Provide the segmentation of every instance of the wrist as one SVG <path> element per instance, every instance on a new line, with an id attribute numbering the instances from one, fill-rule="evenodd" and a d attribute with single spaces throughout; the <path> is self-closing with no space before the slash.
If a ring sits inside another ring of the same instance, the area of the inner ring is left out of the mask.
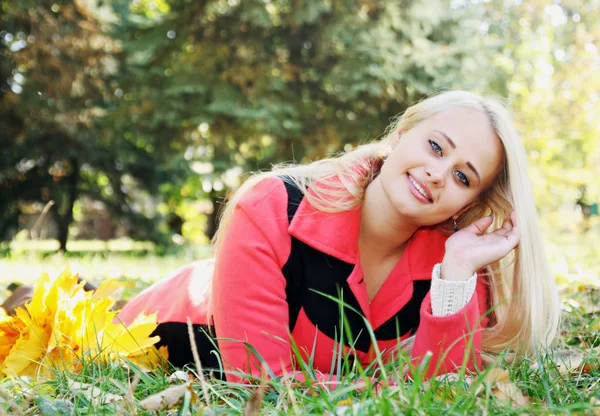
<path id="1" fill-rule="evenodd" d="M 450 258 L 444 257 L 441 266 L 441 274 L 440 278 L 443 280 L 458 281 L 465 281 L 471 278 L 476 271 L 475 269 L 466 265 L 461 264 L 455 261 Z"/>

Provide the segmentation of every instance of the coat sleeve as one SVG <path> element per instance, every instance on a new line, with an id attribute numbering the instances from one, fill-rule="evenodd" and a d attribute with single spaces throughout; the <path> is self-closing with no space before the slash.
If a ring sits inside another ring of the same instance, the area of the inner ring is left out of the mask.
<path id="1" fill-rule="evenodd" d="M 488 323 L 487 315 L 488 307 L 487 297 L 488 291 L 484 276 L 479 275 L 477 281 L 476 291 L 469 303 L 456 313 L 445 316 L 433 316 L 431 308 L 431 299 L 428 293 L 422 304 L 420 312 L 420 324 L 417 330 L 412 354 L 413 364 L 420 365 L 429 352 L 431 356 L 425 375 L 427 379 L 444 373 L 455 372 L 465 364 L 466 369 L 472 371 L 476 368 L 481 368 L 481 343 L 482 331 Z"/>
<path id="2" fill-rule="evenodd" d="M 281 180 L 275 178 L 262 180 L 236 207 L 216 258 L 212 295 L 212 313 L 221 356 L 229 381 L 246 381 L 254 377 L 288 376 L 298 381 L 304 381 L 302 374 L 294 372 L 293 355 L 289 340 L 289 315 L 286 297 L 286 280 L 281 270 L 291 251 L 291 237 L 288 231 L 287 204 L 287 193 Z M 322 381 L 332 380 L 327 374 L 321 374 Z"/>

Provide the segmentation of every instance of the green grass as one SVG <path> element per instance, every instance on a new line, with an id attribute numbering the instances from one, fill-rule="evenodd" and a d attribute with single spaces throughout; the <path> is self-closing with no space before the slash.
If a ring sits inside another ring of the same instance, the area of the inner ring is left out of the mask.
<path id="1" fill-rule="evenodd" d="M 211 379 L 191 382 L 188 400 L 184 397 L 171 411 L 163 410 L 160 414 L 256 414 L 246 408 L 259 409 L 264 414 L 375 414 L 385 415 L 408 414 L 499 414 L 506 415 L 537 414 L 598 414 L 599 408 L 593 408 L 592 401 L 600 396 L 600 373 L 597 350 L 587 350 L 583 361 L 591 364 L 591 369 L 581 365 L 565 371 L 559 358 L 550 356 L 552 352 L 511 364 L 502 364 L 502 356 L 497 366 L 508 370 L 510 381 L 528 398 L 525 407 L 499 397 L 496 384 L 485 384 L 486 372 L 474 376 L 424 381 L 417 375 L 414 381 L 406 381 L 401 370 L 408 363 L 407 356 L 401 356 L 397 363 L 385 366 L 389 378 L 394 385 L 377 389 L 372 384 L 361 390 L 356 384 L 372 376 L 368 370 L 361 377 L 362 369 L 352 367 L 340 386 L 333 391 L 319 386 L 292 385 L 276 379 L 264 387 L 235 385 Z M 54 377 L 37 385 L 27 379 L 5 382 L 3 388 L 5 401 L 10 398 L 11 403 L 3 403 L 6 414 L 77 414 L 82 415 L 155 414 L 142 408 L 139 402 L 150 396 L 182 382 L 170 383 L 169 378 L 170 371 L 145 372 L 131 364 L 85 362 L 85 369 L 79 374 L 56 373 Z M 564 346 L 567 337 L 589 326 L 589 322 L 581 321 L 576 313 L 570 316 L 569 325 L 558 346 Z M 84 384 L 88 390 L 94 387 L 100 392 L 97 401 L 81 390 L 73 389 L 73 381 Z M 102 403 L 102 399 L 110 401 L 111 394 L 123 399 L 115 403 Z M 195 370 L 187 369 L 190 374 Z"/>
<path id="2" fill-rule="evenodd" d="M 350 366 L 340 365 L 346 370 L 340 386 L 333 390 L 316 385 L 291 385 L 281 380 L 273 380 L 264 387 L 236 385 L 212 379 L 200 379 L 194 367 L 186 370 L 197 376 L 175 407 L 158 414 L 259 414 L 309 414 L 376 414 L 385 415 L 408 414 L 494 414 L 511 415 L 532 414 L 600 414 L 600 401 L 593 404 L 595 398 L 600 398 L 600 308 L 600 290 L 591 286 L 573 285 L 563 292 L 564 315 L 563 330 L 553 349 L 538 356 L 508 364 L 500 356 L 494 368 L 507 369 L 511 387 L 516 387 L 527 398 L 524 406 L 501 397 L 499 385 L 487 381 L 486 372 L 469 377 L 462 376 L 424 382 L 415 368 L 413 381 L 406 380 L 402 371 L 409 359 L 401 354 L 397 362 L 384 366 L 384 372 Z M 79 374 L 56 373 L 48 380 L 35 382 L 29 379 L 5 380 L 0 386 L 0 414 L 79 415 L 156 414 L 140 406 L 143 400 L 170 387 L 181 385 L 183 381 L 168 381 L 173 370 L 144 371 L 132 363 L 100 363 L 89 360 L 83 363 L 83 371 Z M 54 256 L 42 258 L 30 252 L 25 255 L 0 260 L 0 285 L 4 286 L 13 281 L 32 283 L 41 272 L 58 273 L 67 264 L 96 283 L 104 277 L 116 277 L 136 284 L 123 295 L 127 297 L 179 267 L 200 256 L 196 250 L 169 257 L 146 256 L 141 258 L 115 253 L 105 253 L 72 258 Z M 565 349 L 581 352 L 575 364 L 566 362 Z M 361 389 L 357 383 L 366 380 L 366 387 Z M 371 379 L 384 383 L 377 388 Z M 385 386 L 385 380 L 392 380 L 391 385 Z M 82 383 L 76 389 L 73 382 Z M 98 397 L 92 398 L 92 388 Z M 387 378 L 380 377 L 385 372 Z"/>

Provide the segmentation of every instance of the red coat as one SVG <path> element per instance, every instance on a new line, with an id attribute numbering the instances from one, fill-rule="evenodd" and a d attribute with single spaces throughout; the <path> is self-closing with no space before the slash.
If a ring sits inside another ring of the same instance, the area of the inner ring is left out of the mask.
<path id="1" fill-rule="evenodd" d="M 290 327 L 295 346 L 325 381 L 331 379 L 332 363 L 340 350 L 338 326 L 340 315 L 333 312 L 340 305 L 313 290 L 314 285 L 329 293 L 330 280 L 343 276 L 344 302 L 354 306 L 360 314 L 346 311 L 347 321 L 355 330 L 352 341 L 342 340 L 343 351 L 352 355 L 366 366 L 374 359 L 374 347 L 364 329 L 363 315 L 375 333 L 379 351 L 388 351 L 398 346 L 398 338 L 404 339 L 417 332 L 412 355 L 418 362 L 429 350 L 432 354 L 427 376 L 452 371 L 463 363 L 467 345 L 473 343 L 466 367 L 470 369 L 480 365 L 481 329 L 488 321 L 481 316 L 487 311 L 486 288 L 482 278 L 478 279 L 476 295 L 462 310 L 450 316 L 436 317 L 431 314 L 431 302 L 428 292 L 433 266 L 442 261 L 446 237 L 432 227 L 418 230 L 409 241 L 401 258 L 374 298 L 369 304 L 357 247 L 361 210 L 333 213 L 317 211 L 303 198 L 292 217 L 288 211 L 288 190 L 280 178 L 271 178 L 262 181 L 242 199 L 236 209 L 216 260 L 212 290 L 212 311 L 220 355 L 227 369 L 261 375 L 261 366 L 243 343 L 231 340 L 241 340 L 253 346 L 276 377 L 294 373 L 298 368 L 292 353 L 288 333 Z M 119 316 L 126 323 L 142 312 L 158 312 L 159 322 L 172 327 L 159 335 L 170 338 L 175 331 L 184 331 L 178 341 L 187 337 L 186 321 L 188 317 L 196 325 L 207 326 L 208 297 L 199 296 L 201 281 L 207 279 L 207 262 L 196 262 L 144 291 L 130 302 Z M 199 346 L 201 357 L 214 357 L 206 349 L 213 349 L 208 342 Z M 169 347 L 170 359 L 175 359 L 176 341 L 163 340 Z M 301 268 L 305 276 L 299 281 L 290 279 Z M 315 260 L 327 265 L 312 273 Z M 406 330 L 390 335 L 389 329 L 399 326 Z M 238 381 L 240 377 L 229 373 L 227 379 Z M 293 263 L 292 253 L 301 253 Z M 305 291 L 306 281 L 310 281 L 310 288 Z"/>

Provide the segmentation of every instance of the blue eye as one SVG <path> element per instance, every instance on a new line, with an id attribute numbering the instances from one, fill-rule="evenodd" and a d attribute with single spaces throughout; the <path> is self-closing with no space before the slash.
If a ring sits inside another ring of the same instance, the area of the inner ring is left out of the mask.
<path id="1" fill-rule="evenodd" d="M 460 171 L 456 171 L 456 175 L 460 182 L 464 184 L 464 185 L 468 187 L 470 186 L 470 182 L 468 178 L 464 173 Z"/>
<path id="2" fill-rule="evenodd" d="M 443 156 L 443 152 L 441 146 L 436 142 L 430 139 L 428 141 L 433 151 L 437 154 L 441 156 Z"/>

